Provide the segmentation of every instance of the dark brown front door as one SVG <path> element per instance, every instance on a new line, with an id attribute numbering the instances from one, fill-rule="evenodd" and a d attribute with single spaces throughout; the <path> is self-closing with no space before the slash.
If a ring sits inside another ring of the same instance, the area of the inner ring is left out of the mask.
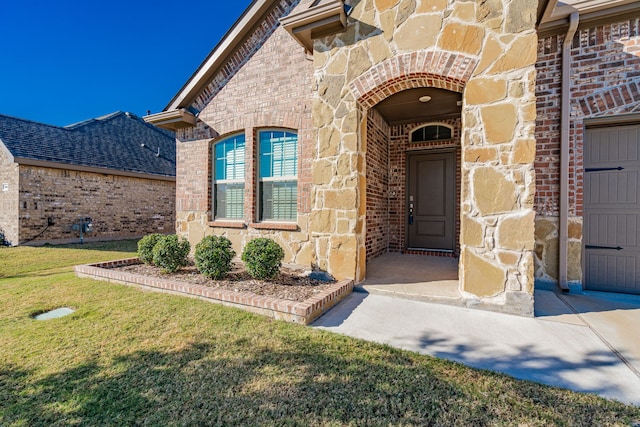
<path id="1" fill-rule="evenodd" d="M 408 154 L 407 162 L 408 166 L 408 188 L 406 205 L 407 219 L 407 245 L 409 249 L 425 249 L 453 251 L 455 247 L 455 152 L 444 152 Z"/>

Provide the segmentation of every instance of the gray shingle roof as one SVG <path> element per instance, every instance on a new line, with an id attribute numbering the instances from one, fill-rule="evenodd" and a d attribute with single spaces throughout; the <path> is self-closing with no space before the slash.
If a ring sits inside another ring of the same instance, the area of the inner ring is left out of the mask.
<path id="1" fill-rule="evenodd" d="M 54 126 L 8 116 L 0 115 L 0 141 L 4 144 L 14 157 L 82 166 L 103 168 L 140 173 L 167 176 L 175 176 L 176 158 L 175 135 L 171 132 L 157 128 L 145 122 L 140 118 L 130 113 L 118 112 L 109 115 L 63 127 Z"/>

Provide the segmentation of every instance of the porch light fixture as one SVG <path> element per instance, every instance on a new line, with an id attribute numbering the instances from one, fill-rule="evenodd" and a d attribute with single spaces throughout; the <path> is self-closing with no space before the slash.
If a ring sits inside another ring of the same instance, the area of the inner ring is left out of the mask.
<path id="1" fill-rule="evenodd" d="M 429 102 L 432 99 L 431 96 L 425 95 L 426 96 L 421 96 L 419 99 L 420 102 L 425 103 Z"/>

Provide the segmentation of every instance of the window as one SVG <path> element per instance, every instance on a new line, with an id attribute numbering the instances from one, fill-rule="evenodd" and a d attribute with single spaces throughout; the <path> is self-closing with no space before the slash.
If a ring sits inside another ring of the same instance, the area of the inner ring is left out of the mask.
<path id="1" fill-rule="evenodd" d="M 279 130 L 259 131 L 259 159 L 258 210 L 259 220 L 264 221 L 272 220 L 295 221 L 297 216 L 297 136 L 294 132 Z"/>
<path id="2" fill-rule="evenodd" d="M 431 124 L 419 128 L 415 130 L 411 133 L 411 142 L 423 142 L 427 141 L 448 140 L 452 139 L 452 128 L 446 125 L 436 124 Z"/>
<path id="3" fill-rule="evenodd" d="M 214 219 L 242 219 L 244 215 L 244 189 L 245 167 L 245 138 L 244 134 L 240 134 L 225 139 L 219 142 L 214 145 L 213 166 L 213 173 Z"/>

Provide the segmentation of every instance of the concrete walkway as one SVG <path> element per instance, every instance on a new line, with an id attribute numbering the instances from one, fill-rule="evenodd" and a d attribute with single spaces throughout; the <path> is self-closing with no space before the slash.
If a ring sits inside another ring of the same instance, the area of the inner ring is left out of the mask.
<path id="1" fill-rule="evenodd" d="M 559 295 L 551 291 L 535 291 L 536 318 L 527 318 L 369 293 L 363 287 L 358 290 L 315 322 L 312 326 L 429 355 L 456 361 L 473 367 L 502 372 L 518 378 L 594 394 L 640 406 L 640 296 L 591 292 L 580 294 Z"/>

